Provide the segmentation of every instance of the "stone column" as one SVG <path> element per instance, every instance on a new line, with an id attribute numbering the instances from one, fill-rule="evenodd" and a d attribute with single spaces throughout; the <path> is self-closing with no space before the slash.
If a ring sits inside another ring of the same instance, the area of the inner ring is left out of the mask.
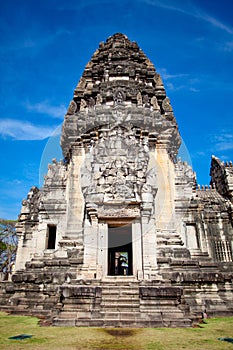
<path id="1" fill-rule="evenodd" d="M 197 227 L 197 231 L 199 235 L 200 245 L 200 250 L 205 253 L 206 252 L 208 252 L 207 245 L 207 241 L 203 226 L 202 226 L 200 222 L 198 222 L 196 223 Z"/>
<path id="2" fill-rule="evenodd" d="M 179 225 L 176 224 L 175 209 L 175 167 L 173 162 L 170 158 L 166 148 L 166 144 L 160 143 L 156 145 L 155 154 L 155 158 L 157 170 L 158 182 L 158 191 L 155 200 L 155 207 L 156 227 L 160 242 L 165 246 L 180 247 L 183 243 L 180 235 L 178 231 Z"/>
<path id="3" fill-rule="evenodd" d="M 175 205 L 174 201 L 175 195 L 175 180 L 174 165 L 169 157 L 165 144 L 157 144 L 155 151 L 155 159 L 157 171 L 158 191 L 156 196 L 155 205 L 157 226 L 163 230 L 174 229 L 174 221 Z"/>
<path id="4" fill-rule="evenodd" d="M 84 209 L 84 200 L 83 195 L 81 189 L 81 174 L 80 169 L 85 156 L 84 150 L 81 146 L 74 144 L 72 147 L 72 154 L 69 166 L 69 175 L 67 193 L 67 223 L 66 227 L 65 238 L 69 240 L 75 240 L 77 244 L 83 244 L 83 231 Z"/>
<path id="5" fill-rule="evenodd" d="M 90 278 L 92 279 L 97 277 L 97 266 L 98 244 L 98 219 L 96 215 L 90 215 L 91 221 L 91 223 L 86 217 L 85 221 L 84 230 L 84 262 L 82 270 L 82 274 L 83 278 Z"/>
<path id="6" fill-rule="evenodd" d="M 139 220 L 135 220 L 132 225 L 132 240 L 133 260 L 133 275 L 137 277 L 138 280 L 142 280 L 143 278 L 142 256 L 142 238 L 141 225 Z"/>
<path id="7" fill-rule="evenodd" d="M 142 213 L 141 222 L 142 242 L 142 251 L 143 267 L 143 271 L 144 279 L 152 279 L 156 276 L 157 272 L 157 267 L 156 244 L 157 246 L 156 239 L 156 235 L 155 224 L 154 219 L 150 219 Z"/>
<path id="8" fill-rule="evenodd" d="M 19 223 L 17 229 L 18 245 L 16 257 L 15 266 L 15 271 L 25 268 L 25 262 L 30 259 L 30 254 L 28 254 L 27 255 L 28 251 L 23 245 L 24 239 L 24 225 L 21 224 L 19 227 Z M 26 257 L 24 256 L 26 255 Z M 26 254 L 25 253 L 26 251 Z"/>
<path id="9" fill-rule="evenodd" d="M 98 243 L 97 250 L 98 248 L 97 255 L 97 278 L 101 279 L 107 276 L 108 272 L 108 227 L 107 223 L 99 223 L 98 228 Z"/>

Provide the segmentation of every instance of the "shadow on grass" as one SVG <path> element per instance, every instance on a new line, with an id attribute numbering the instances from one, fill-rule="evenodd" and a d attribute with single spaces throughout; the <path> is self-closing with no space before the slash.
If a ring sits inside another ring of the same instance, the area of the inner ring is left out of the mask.
<path id="1" fill-rule="evenodd" d="M 233 345 L 225 341 L 219 341 L 218 338 L 228 338 L 232 336 L 233 317 L 225 318 L 208 319 L 207 322 L 200 324 L 200 327 L 192 328 L 108 328 L 82 327 L 41 327 L 35 317 L 6 315 L 6 313 L 0 313 L 0 326 L 1 330 L 0 337 L 0 349 L 9 350 L 83 350 L 176 350 L 195 350 L 199 349 L 210 350 L 233 350 Z M 7 339 L 11 337 L 19 334 L 33 334 L 32 339 L 14 340 Z"/>

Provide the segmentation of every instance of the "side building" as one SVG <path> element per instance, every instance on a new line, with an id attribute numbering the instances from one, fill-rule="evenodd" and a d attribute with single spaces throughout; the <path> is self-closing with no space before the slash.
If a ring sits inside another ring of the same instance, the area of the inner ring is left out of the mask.
<path id="1" fill-rule="evenodd" d="M 224 163 L 212 155 L 211 170 L 211 185 L 200 189 L 196 184 L 196 177 L 191 167 L 177 158 L 181 140 L 176 120 L 160 76 L 154 66 L 135 42 L 131 42 L 125 35 L 118 33 L 101 43 L 86 67 L 78 84 L 64 120 L 61 138 L 61 146 L 65 160 L 50 164 L 41 190 L 33 186 L 23 203 L 17 226 L 19 242 L 15 271 L 11 282 L 2 282 L 0 309 L 43 317 L 53 325 L 142 327 L 149 326 L 189 326 L 198 321 L 204 311 L 213 316 L 233 315 L 232 249 L 233 233 L 233 163 Z"/>

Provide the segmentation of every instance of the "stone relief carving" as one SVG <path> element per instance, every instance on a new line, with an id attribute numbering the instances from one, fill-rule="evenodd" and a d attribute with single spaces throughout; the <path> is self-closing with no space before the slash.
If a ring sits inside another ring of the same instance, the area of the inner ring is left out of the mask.
<path id="1" fill-rule="evenodd" d="M 98 209 L 98 217 L 101 218 L 124 218 L 128 217 L 131 218 L 135 218 L 140 216 L 140 209 L 138 205 L 134 205 L 136 206 L 129 206 L 125 208 L 120 208 L 117 206 L 113 208 L 109 208 L 104 206 L 102 206 L 99 208 Z"/>
<path id="2" fill-rule="evenodd" d="M 147 94 L 143 96 L 143 106 L 146 108 L 150 108 L 150 103 L 148 95 Z"/>
<path id="3" fill-rule="evenodd" d="M 162 104 L 163 110 L 166 112 L 171 112 L 173 111 L 172 108 L 170 101 L 171 100 L 167 97 L 163 100 Z"/>
<path id="4" fill-rule="evenodd" d="M 82 76 L 79 82 L 77 87 L 81 89 L 84 89 L 86 86 L 86 79 L 83 77 Z"/>
<path id="5" fill-rule="evenodd" d="M 159 108 L 158 102 L 156 96 L 153 96 L 151 99 L 151 104 L 153 108 L 153 110 L 158 111 L 160 111 L 160 106 Z"/>
<path id="6" fill-rule="evenodd" d="M 143 102 L 142 104 L 142 97 L 141 92 L 138 92 L 137 97 L 137 104 L 138 106 L 142 106 Z"/>
<path id="7" fill-rule="evenodd" d="M 155 81 L 157 86 L 163 86 L 163 83 L 160 75 L 157 75 L 157 78 L 155 75 Z"/>
<path id="8" fill-rule="evenodd" d="M 113 204 L 119 201 L 126 203 L 138 202 L 142 202 L 142 192 L 150 192 L 152 199 L 155 195 L 157 186 L 155 169 L 153 168 L 148 171 L 149 151 L 146 143 L 138 141 L 135 136 L 135 130 L 127 130 L 117 126 L 111 130 L 107 131 L 97 143 L 90 153 L 86 155 L 86 159 L 81 170 L 82 176 L 81 185 L 85 200 L 88 206 L 98 207 L 104 203 Z M 153 201 L 150 196 L 151 207 Z"/>
<path id="9" fill-rule="evenodd" d="M 41 193 L 39 189 L 35 186 L 33 186 L 28 193 L 27 198 L 22 201 L 22 206 L 19 220 L 24 219 L 25 214 L 26 215 L 28 219 L 37 220 L 38 218 L 39 204 Z"/>
<path id="10" fill-rule="evenodd" d="M 80 106 L 80 111 L 84 111 L 86 109 L 87 105 L 86 101 L 83 99 L 81 99 Z"/>
<path id="11" fill-rule="evenodd" d="M 89 101 L 88 102 L 88 107 L 90 108 L 94 108 L 95 104 L 95 101 L 93 97 L 90 97 Z"/>
<path id="12" fill-rule="evenodd" d="M 117 90 L 114 94 L 114 102 L 116 105 L 119 104 L 123 103 L 125 100 L 125 93 L 121 90 Z"/>
<path id="13" fill-rule="evenodd" d="M 101 94 L 98 94 L 96 100 L 96 104 L 97 106 L 101 105 L 103 100 Z"/>
<path id="14" fill-rule="evenodd" d="M 77 105 L 75 101 L 73 100 L 71 100 L 71 101 L 68 108 L 67 114 L 74 114 L 75 113 L 77 109 Z"/>

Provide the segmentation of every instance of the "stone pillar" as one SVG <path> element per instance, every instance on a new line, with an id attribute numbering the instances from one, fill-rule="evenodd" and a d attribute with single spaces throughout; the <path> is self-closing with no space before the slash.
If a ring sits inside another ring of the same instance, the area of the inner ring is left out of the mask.
<path id="1" fill-rule="evenodd" d="M 174 165 L 169 156 L 165 144 L 157 144 L 155 151 L 155 159 L 157 171 L 158 191 L 156 196 L 155 205 L 156 215 L 157 227 L 163 230 L 174 229 L 174 222 L 175 204 L 174 200 L 175 196 L 175 180 Z"/>
<path id="2" fill-rule="evenodd" d="M 157 234 L 158 234 L 160 245 L 168 246 L 173 247 L 180 247 L 183 243 L 180 236 L 179 231 L 179 223 L 180 222 L 176 223 L 175 211 L 175 167 L 173 162 L 170 158 L 166 148 L 166 144 L 156 144 L 155 154 L 155 158 L 157 170 L 157 174 L 158 190 L 155 200 L 155 213 Z"/>
<path id="3" fill-rule="evenodd" d="M 85 221 L 84 230 L 84 262 L 82 270 L 82 274 L 83 278 L 96 278 L 97 276 L 97 266 L 98 244 L 98 219 L 96 215 L 91 215 L 91 223 L 86 217 Z"/>
<path id="4" fill-rule="evenodd" d="M 81 173 L 80 169 L 85 156 L 84 150 L 81 146 L 74 144 L 72 147 L 72 154 L 69 166 L 69 175 L 67 193 L 67 223 L 65 235 L 65 239 L 75 240 L 79 244 L 83 244 L 83 231 L 84 209 L 84 200 L 83 195 L 81 189 Z"/>
<path id="5" fill-rule="evenodd" d="M 208 252 L 207 245 L 207 238 L 205 234 L 204 229 L 200 222 L 198 222 L 196 223 L 197 227 L 197 231 L 199 234 L 200 245 L 200 249 L 202 252 L 206 252 L 206 253 Z"/>
<path id="6" fill-rule="evenodd" d="M 211 243 L 209 239 L 208 238 L 208 226 L 204 219 L 204 215 L 202 215 L 203 221 L 203 229 L 205 237 L 207 251 L 210 257 L 213 258 L 213 255 L 212 250 L 210 244 Z"/>
<path id="7" fill-rule="evenodd" d="M 30 256 L 31 255 L 27 254 L 28 256 L 25 257 L 25 251 L 28 252 L 23 245 L 24 239 L 24 234 L 23 229 L 24 228 L 20 227 L 20 232 L 19 229 L 17 229 L 18 245 L 16 257 L 15 266 L 15 271 L 23 269 L 25 267 L 25 263 L 28 259 L 29 261 Z"/>
<path id="8" fill-rule="evenodd" d="M 27 225 L 27 223 L 21 223 L 17 228 L 18 245 L 16 257 L 15 267 L 15 271 L 20 270 L 25 268 L 25 262 L 30 261 L 33 256 L 37 251 L 37 239 L 38 235 L 37 228 L 38 230 L 38 225 Z M 42 254 L 42 250 L 38 253 Z"/>
<path id="9" fill-rule="evenodd" d="M 48 237 L 46 236 L 48 235 L 47 228 L 48 230 L 47 225 L 51 223 L 50 222 L 48 222 L 45 220 L 40 222 L 38 226 L 38 233 L 36 239 L 36 253 L 41 254 L 43 253 L 45 249 L 47 249 L 46 245 Z M 51 224 L 55 224 L 54 221 L 52 221 Z M 56 244 L 57 246 L 57 241 Z"/>
<path id="10" fill-rule="evenodd" d="M 143 267 L 143 271 L 144 279 L 152 279 L 156 276 L 157 272 L 157 264 L 156 247 L 157 243 L 156 242 L 156 235 L 155 224 L 154 219 L 150 219 L 142 214 L 141 221 L 142 243 L 143 241 L 142 251 Z"/>
<path id="11" fill-rule="evenodd" d="M 99 223 L 98 228 L 98 234 L 97 259 L 97 278 L 101 279 L 107 276 L 108 272 L 108 227 L 107 223 Z"/>
<path id="12" fill-rule="evenodd" d="M 132 240 L 133 260 L 133 275 L 137 277 L 138 280 L 142 280 L 143 279 L 143 275 L 142 256 L 142 238 L 141 225 L 139 220 L 135 220 L 132 225 Z"/>

